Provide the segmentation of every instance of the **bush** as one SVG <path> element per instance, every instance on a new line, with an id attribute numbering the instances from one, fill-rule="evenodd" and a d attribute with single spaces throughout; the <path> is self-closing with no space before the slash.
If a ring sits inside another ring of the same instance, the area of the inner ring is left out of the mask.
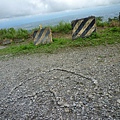
<path id="1" fill-rule="evenodd" d="M 108 21 L 104 21 L 104 23 L 102 17 L 96 17 L 96 25 L 99 27 L 106 27 L 104 26 L 111 27 L 115 27 L 119 26 L 119 17 L 109 18 L 108 17 Z"/>
<path id="2" fill-rule="evenodd" d="M 96 17 L 96 24 L 98 27 L 102 27 L 109 26 L 109 22 L 105 21 L 104 23 L 103 21 L 103 17 Z"/>
<path id="3" fill-rule="evenodd" d="M 111 30 L 109 31 L 114 32 L 120 32 L 120 28 L 118 27 L 113 27 L 109 29 Z"/>
<path id="4" fill-rule="evenodd" d="M 12 40 L 17 39 L 27 39 L 29 35 L 27 30 L 20 29 L 16 30 L 14 28 L 10 28 L 8 29 L 1 29 L 0 32 L 0 37 L 1 41 L 3 39 L 14 39 Z"/>
<path id="5" fill-rule="evenodd" d="M 93 39 L 100 38 L 100 35 L 97 33 L 95 32 L 91 34 L 90 38 Z"/>
<path id="6" fill-rule="evenodd" d="M 70 23 L 66 23 L 61 21 L 58 25 L 51 27 L 50 27 L 53 33 L 54 32 L 58 32 L 67 33 L 71 31 L 72 29 L 71 24 Z"/>
<path id="7" fill-rule="evenodd" d="M 100 27 L 104 27 L 103 21 L 103 17 L 96 17 L 96 25 Z"/>
<path id="8" fill-rule="evenodd" d="M 24 39 L 22 38 L 27 39 L 29 35 L 27 30 L 19 29 L 18 28 L 17 35 L 18 40 L 19 39 Z"/>

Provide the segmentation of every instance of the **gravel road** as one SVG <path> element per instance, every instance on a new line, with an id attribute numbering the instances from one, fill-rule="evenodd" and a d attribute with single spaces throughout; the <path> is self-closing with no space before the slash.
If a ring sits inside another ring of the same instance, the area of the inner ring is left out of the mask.
<path id="1" fill-rule="evenodd" d="M 0 60 L 0 120 L 120 120 L 120 44 L 112 45 L 92 47 L 80 48 L 67 48 L 69 49 L 59 51 L 59 53 L 49 54 L 20 55 L 22 56 L 5 58 Z"/>

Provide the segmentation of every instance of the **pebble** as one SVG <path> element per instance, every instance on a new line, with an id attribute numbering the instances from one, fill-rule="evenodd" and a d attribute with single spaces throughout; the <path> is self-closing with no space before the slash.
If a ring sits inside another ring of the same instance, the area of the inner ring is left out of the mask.
<path id="1" fill-rule="evenodd" d="M 120 104 L 120 99 L 118 99 L 117 102 L 118 103 Z"/>
<path id="2" fill-rule="evenodd" d="M 70 112 L 69 108 L 65 108 L 65 112 L 68 113 Z"/>

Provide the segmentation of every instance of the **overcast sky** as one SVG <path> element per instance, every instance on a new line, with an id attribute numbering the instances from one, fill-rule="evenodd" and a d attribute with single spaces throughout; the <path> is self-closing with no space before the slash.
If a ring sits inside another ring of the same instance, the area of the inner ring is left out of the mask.
<path id="1" fill-rule="evenodd" d="M 42 14 L 51 12 L 55 12 L 59 11 L 68 10 L 78 9 L 80 8 L 89 7 L 105 5 L 116 4 L 120 3 L 120 0 L 0 0 L 0 19 L 8 17 L 20 16 L 29 15 Z"/>

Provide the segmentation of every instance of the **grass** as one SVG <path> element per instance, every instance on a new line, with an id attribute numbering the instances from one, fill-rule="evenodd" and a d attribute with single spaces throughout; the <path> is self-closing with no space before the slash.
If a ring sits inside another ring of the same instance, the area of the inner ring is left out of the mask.
<path id="1" fill-rule="evenodd" d="M 24 54 L 41 53 L 53 53 L 59 50 L 69 47 L 80 47 L 95 46 L 100 45 L 115 44 L 120 43 L 120 27 L 119 27 L 117 18 L 111 19 L 108 20 L 108 22 L 104 22 L 102 21 L 102 17 L 98 17 L 97 19 L 96 17 L 96 22 L 98 29 L 97 33 L 93 33 L 90 37 L 86 38 L 78 38 L 77 40 L 73 40 L 64 38 L 53 38 L 53 43 L 48 44 L 44 45 L 35 46 L 33 43 L 33 41 L 29 42 L 27 41 L 29 37 L 30 37 L 32 33 L 28 33 L 28 31 L 20 29 L 16 30 L 13 28 L 9 28 L 8 30 L 4 29 L 0 30 L 0 40 L 3 39 L 7 38 L 12 39 L 25 39 L 25 42 L 21 44 L 17 44 L 13 42 L 13 43 L 9 45 L 5 48 L 0 50 L 0 55 L 5 55 L 10 54 L 15 55 Z M 71 35 L 71 32 L 72 28 L 70 23 L 68 23 L 60 22 L 57 26 L 51 27 L 50 27 L 52 31 L 53 34 L 59 33 L 63 34 Z M 114 25 L 112 24 L 110 23 L 114 23 Z"/>
<path id="2" fill-rule="evenodd" d="M 61 21 L 58 25 L 54 26 L 50 26 L 51 29 L 53 33 L 56 32 L 67 33 L 72 30 L 72 27 L 70 23 L 66 23 Z"/>
<path id="3" fill-rule="evenodd" d="M 15 55 L 24 54 L 41 53 L 53 53 L 57 51 L 58 50 L 69 47 L 80 47 L 95 46 L 100 45 L 115 44 L 120 43 L 120 28 L 118 27 L 111 27 L 113 28 L 108 28 L 104 29 L 97 33 L 92 34 L 89 38 L 80 38 L 76 40 L 72 40 L 63 38 L 53 38 L 53 43 L 48 44 L 44 45 L 35 46 L 33 43 L 33 42 L 25 44 L 19 44 L 17 45 L 13 43 L 13 44 L 8 46 L 7 48 L 0 50 L 0 55 L 10 54 Z"/>
<path id="4" fill-rule="evenodd" d="M 0 32 L 0 41 L 4 40 L 5 39 L 12 39 L 14 41 L 16 39 L 28 39 L 29 35 L 28 31 L 23 29 L 21 29 L 15 30 L 14 28 L 11 28 L 7 29 L 1 29 Z"/>

